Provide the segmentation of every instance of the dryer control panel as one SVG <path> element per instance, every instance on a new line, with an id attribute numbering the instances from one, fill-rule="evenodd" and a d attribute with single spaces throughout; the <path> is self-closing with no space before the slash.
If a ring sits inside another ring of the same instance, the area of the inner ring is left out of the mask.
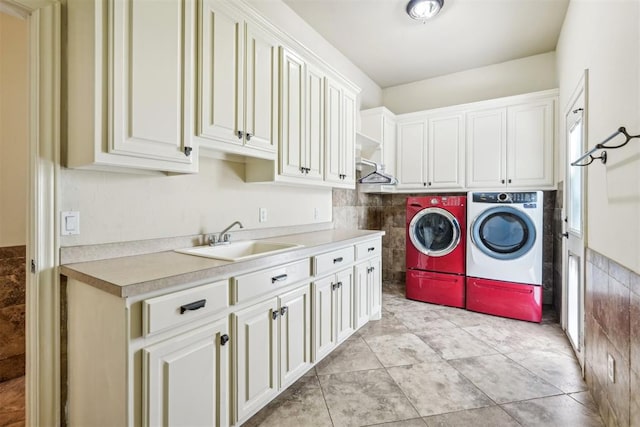
<path id="1" fill-rule="evenodd" d="M 505 203 L 528 204 L 537 202 L 537 192 L 479 192 L 477 193 L 473 193 L 473 202 L 480 203 Z"/>

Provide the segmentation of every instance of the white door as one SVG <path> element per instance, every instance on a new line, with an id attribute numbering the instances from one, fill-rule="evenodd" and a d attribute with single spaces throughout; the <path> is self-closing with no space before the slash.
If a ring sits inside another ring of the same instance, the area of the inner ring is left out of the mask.
<path id="1" fill-rule="evenodd" d="M 340 183 L 342 173 L 341 162 L 342 128 L 341 130 L 342 120 L 342 89 L 331 80 L 327 78 L 325 81 L 325 144 L 325 181 Z"/>
<path id="2" fill-rule="evenodd" d="M 428 158 L 428 173 L 427 188 L 462 188 L 464 181 L 464 122 L 462 114 L 456 114 L 451 116 L 437 117 L 429 119 L 428 125 L 429 133 L 428 143 L 429 147 Z"/>
<path id="3" fill-rule="evenodd" d="M 278 391 L 277 366 L 277 322 L 279 315 L 276 297 L 267 301 L 260 303 L 236 313 L 232 316 L 234 320 L 235 362 L 236 417 L 235 421 L 239 420 L 273 398 Z"/>
<path id="4" fill-rule="evenodd" d="M 379 257 L 370 261 L 368 278 L 369 286 L 369 307 L 370 320 L 379 320 L 381 317 L 382 289 L 382 276 L 381 278 L 382 271 L 381 258 Z"/>
<path id="5" fill-rule="evenodd" d="M 369 319 L 370 314 L 369 291 L 369 271 L 370 266 L 368 261 L 355 265 L 354 270 L 355 273 L 354 278 L 355 279 L 354 286 L 354 300 L 355 322 L 355 327 L 357 329 L 364 325 Z"/>
<path id="6" fill-rule="evenodd" d="M 304 98 L 305 76 L 305 65 L 302 59 L 284 48 L 280 48 L 280 103 L 279 107 L 280 125 L 280 139 L 279 143 L 280 155 L 279 172 L 283 175 L 298 177 L 304 176 L 306 153 L 304 149 L 305 139 L 304 122 L 306 118 Z"/>
<path id="7" fill-rule="evenodd" d="M 332 288 L 334 275 L 315 281 L 313 285 L 314 291 L 314 308 L 313 312 L 314 334 L 314 362 L 317 362 L 330 352 L 336 346 L 335 330 L 334 326 L 335 324 L 334 317 L 335 305 Z"/>
<path id="8" fill-rule="evenodd" d="M 143 426 L 177 426 L 181 425 L 198 426 L 228 426 L 227 400 L 228 376 L 228 322 L 225 318 L 212 324 L 195 331 L 183 334 L 143 349 L 143 397 L 144 401 Z"/>
<path id="9" fill-rule="evenodd" d="M 566 141 L 564 214 L 565 228 L 564 236 L 566 240 L 563 249 L 563 273 L 564 277 L 563 308 L 563 321 L 566 332 L 581 364 L 584 365 L 584 356 L 582 351 L 584 339 L 584 287 L 586 222 L 585 211 L 586 168 L 578 166 L 573 166 L 569 164 L 579 158 L 586 148 L 586 102 L 587 72 L 578 86 L 565 114 L 565 137 Z"/>
<path id="10" fill-rule="evenodd" d="M 306 131 L 306 141 L 304 153 L 304 165 L 307 169 L 304 176 L 309 179 L 322 180 L 324 175 L 324 146 L 325 142 L 324 137 L 324 83 L 325 79 L 320 70 L 310 65 L 306 66 L 306 107 L 305 111 L 306 115 L 305 127 Z"/>
<path id="11" fill-rule="evenodd" d="M 344 90 L 342 100 L 342 144 L 342 181 L 348 184 L 353 185 L 355 181 L 355 144 L 357 104 L 357 96 L 348 90 Z"/>
<path id="12" fill-rule="evenodd" d="M 279 297 L 280 315 L 280 387 L 283 388 L 292 383 L 307 371 L 311 366 L 311 301 L 309 284 L 308 284 Z"/>
<path id="13" fill-rule="evenodd" d="M 398 184 L 398 188 L 422 188 L 426 187 L 426 170 L 427 142 L 426 121 L 421 121 L 417 122 L 405 123 L 398 124 L 398 157 L 397 162 Z"/>
<path id="14" fill-rule="evenodd" d="M 506 108 L 501 108 L 474 112 L 467 114 L 467 188 L 487 188 L 502 187 L 506 185 Z"/>
<path id="15" fill-rule="evenodd" d="M 340 342 L 348 337 L 354 331 L 353 300 L 353 268 L 336 273 L 336 288 L 334 292 L 336 300 L 336 318 L 337 334 L 336 332 L 337 341 Z"/>

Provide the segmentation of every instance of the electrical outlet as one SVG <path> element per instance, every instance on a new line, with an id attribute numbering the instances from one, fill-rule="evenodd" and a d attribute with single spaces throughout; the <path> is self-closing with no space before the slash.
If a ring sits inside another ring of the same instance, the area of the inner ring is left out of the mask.
<path id="1" fill-rule="evenodd" d="M 615 383 L 615 360 L 611 354 L 608 354 L 607 364 L 608 372 L 608 377 L 611 383 Z"/>
<path id="2" fill-rule="evenodd" d="M 267 209 L 265 208 L 259 208 L 259 222 L 266 222 L 267 220 Z"/>
<path id="3" fill-rule="evenodd" d="M 314 220 L 318 220 L 320 215 L 318 207 L 314 207 L 313 214 L 313 218 Z"/>

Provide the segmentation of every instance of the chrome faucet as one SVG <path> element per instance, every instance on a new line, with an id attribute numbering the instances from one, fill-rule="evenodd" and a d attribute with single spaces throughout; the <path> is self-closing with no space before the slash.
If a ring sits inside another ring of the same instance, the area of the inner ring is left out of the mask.
<path id="1" fill-rule="evenodd" d="M 227 232 L 237 224 L 240 228 L 244 228 L 240 221 L 236 221 L 227 227 L 216 236 L 214 233 L 209 236 L 209 245 L 212 246 L 224 244 L 230 244 L 230 236 Z"/>

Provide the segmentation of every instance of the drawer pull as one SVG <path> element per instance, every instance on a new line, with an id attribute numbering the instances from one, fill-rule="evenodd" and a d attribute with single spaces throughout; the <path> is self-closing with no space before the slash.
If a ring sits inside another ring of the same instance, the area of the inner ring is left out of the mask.
<path id="1" fill-rule="evenodd" d="M 336 283 L 332 283 L 332 290 L 336 290 L 337 289 L 337 285 Z"/>
<path id="2" fill-rule="evenodd" d="M 375 251 L 375 247 L 370 247 L 367 249 L 368 251 L 369 252 Z"/>
<path id="3" fill-rule="evenodd" d="M 288 307 L 286 306 L 282 306 L 284 307 L 281 307 L 280 311 L 280 315 L 283 316 L 287 313 L 288 309 Z"/>
<path id="4" fill-rule="evenodd" d="M 191 303 L 180 306 L 180 314 L 184 314 L 187 311 L 194 311 L 199 309 L 205 307 L 206 301 L 206 299 L 202 299 Z"/>
<path id="5" fill-rule="evenodd" d="M 334 258 L 333 261 L 334 264 L 339 263 L 343 261 L 343 257 L 337 257 L 339 258 Z"/>
<path id="6" fill-rule="evenodd" d="M 273 283 L 274 283 L 286 280 L 288 276 L 286 275 L 288 274 L 282 274 L 271 278 L 272 282 Z"/>
<path id="7" fill-rule="evenodd" d="M 225 334 L 220 337 L 220 344 L 223 346 L 230 340 L 229 335 Z"/>
<path id="8" fill-rule="evenodd" d="M 277 309 L 274 311 L 272 311 L 272 315 L 271 316 L 273 320 L 276 320 L 279 314 L 279 312 Z"/>

